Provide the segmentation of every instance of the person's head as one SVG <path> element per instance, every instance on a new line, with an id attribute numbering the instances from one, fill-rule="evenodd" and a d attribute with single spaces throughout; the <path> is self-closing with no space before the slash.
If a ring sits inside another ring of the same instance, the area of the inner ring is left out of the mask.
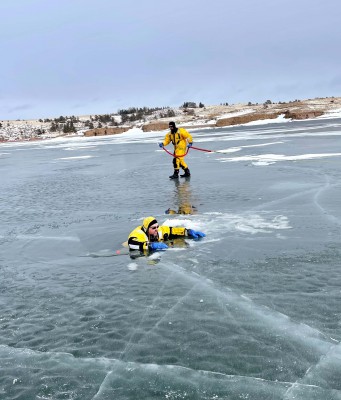
<path id="1" fill-rule="evenodd" d="M 143 220 L 142 229 L 147 235 L 149 239 L 149 240 L 154 241 L 152 240 L 157 240 L 158 236 L 158 230 L 159 226 L 157 221 L 154 217 L 150 216 Z"/>
<path id="2" fill-rule="evenodd" d="M 172 132 L 176 132 L 177 128 L 176 129 L 176 125 L 174 121 L 170 121 L 169 124 L 169 128 L 171 131 Z"/>

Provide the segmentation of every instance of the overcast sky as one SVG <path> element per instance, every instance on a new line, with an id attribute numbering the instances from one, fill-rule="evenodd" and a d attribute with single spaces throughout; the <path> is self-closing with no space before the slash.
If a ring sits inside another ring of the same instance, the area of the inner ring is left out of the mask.
<path id="1" fill-rule="evenodd" d="M 75 115 L 115 113 L 120 109 L 134 107 L 180 106 L 185 101 L 201 102 L 207 105 L 226 103 L 280 101 L 341 95 L 341 0 L 213 0 L 209 1 L 175 0 L 169 2 L 154 0 L 0 0 L 0 27 L 0 120 L 42 118 Z"/>

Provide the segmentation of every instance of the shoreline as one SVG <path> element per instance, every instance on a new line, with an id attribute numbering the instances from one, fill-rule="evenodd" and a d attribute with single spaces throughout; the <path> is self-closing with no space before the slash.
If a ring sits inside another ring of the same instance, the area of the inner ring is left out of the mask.
<path id="1" fill-rule="evenodd" d="M 281 117 L 289 121 L 323 118 L 337 118 L 339 112 L 341 118 L 341 98 L 329 97 L 304 100 L 297 100 L 287 103 L 272 103 L 268 101 L 263 104 L 244 104 L 209 106 L 188 108 L 174 108 L 174 117 L 159 117 L 152 115 L 142 120 L 135 121 L 128 125 L 115 127 L 98 123 L 98 127 L 89 129 L 85 120 L 80 120 L 76 127 L 77 132 L 70 135 L 64 132 L 57 134 L 51 132 L 51 136 L 40 133 L 49 130 L 50 124 L 38 120 L 8 121 L 1 121 L 7 125 L 0 128 L 0 144 L 44 141 L 59 138 L 106 136 L 124 133 L 132 129 L 139 129 L 143 132 L 161 132 L 168 129 L 168 123 L 172 120 L 176 122 L 177 126 L 190 130 L 192 129 L 217 128 L 242 125 L 270 120 L 275 120 Z"/>

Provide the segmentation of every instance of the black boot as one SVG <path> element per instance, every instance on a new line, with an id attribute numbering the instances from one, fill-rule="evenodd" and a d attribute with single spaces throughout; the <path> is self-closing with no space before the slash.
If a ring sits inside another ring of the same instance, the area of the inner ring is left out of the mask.
<path id="1" fill-rule="evenodd" d="M 170 179 L 177 179 L 179 176 L 179 170 L 174 170 L 174 171 L 173 175 L 169 176 Z"/>
<path id="2" fill-rule="evenodd" d="M 180 175 L 182 177 L 190 177 L 191 176 L 190 172 L 188 168 L 185 168 L 184 170 L 184 174 Z"/>

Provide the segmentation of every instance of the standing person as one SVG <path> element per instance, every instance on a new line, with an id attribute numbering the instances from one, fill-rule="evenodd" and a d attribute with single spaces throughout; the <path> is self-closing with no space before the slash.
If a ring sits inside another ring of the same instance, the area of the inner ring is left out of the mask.
<path id="1" fill-rule="evenodd" d="M 157 221 L 154 217 L 150 216 L 143 220 L 142 225 L 137 227 L 129 234 L 128 241 L 128 246 L 130 250 L 138 250 L 142 253 L 147 253 L 151 251 L 164 250 L 169 247 L 163 242 L 179 237 L 187 237 L 197 239 L 207 236 L 204 233 L 182 227 L 171 227 L 163 225 L 159 225 Z"/>
<path id="2" fill-rule="evenodd" d="M 164 141 L 159 143 L 159 147 L 162 148 L 172 142 L 174 146 L 174 156 L 173 160 L 174 172 L 169 178 L 173 179 L 177 179 L 179 176 L 179 171 L 180 167 L 184 170 L 184 174 L 180 175 L 182 177 L 188 177 L 191 175 L 187 164 L 182 156 L 186 153 L 186 149 L 191 147 L 193 143 L 193 139 L 191 135 L 188 131 L 183 128 L 176 128 L 175 122 L 171 121 L 169 124 L 170 132 L 167 133 L 164 139 Z"/>

